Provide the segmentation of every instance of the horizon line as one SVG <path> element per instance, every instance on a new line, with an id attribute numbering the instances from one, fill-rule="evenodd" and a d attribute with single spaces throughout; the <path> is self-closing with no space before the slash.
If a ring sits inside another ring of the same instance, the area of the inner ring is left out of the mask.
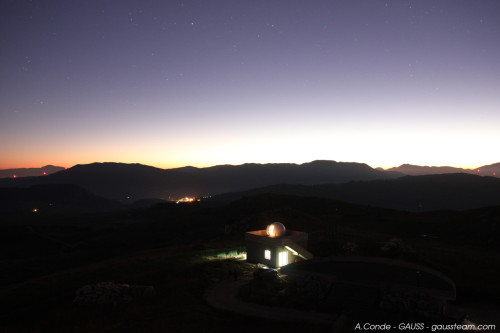
<path id="1" fill-rule="evenodd" d="M 137 162 L 128 162 L 106 161 L 97 161 L 86 163 L 77 163 L 70 166 L 64 165 L 58 165 L 51 163 L 36 167 L 27 167 L 23 166 L 19 167 L 14 167 L 2 168 L 0 170 L 23 169 L 37 169 L 49 166 L 60 167 L 68 169 L 78 165 L 85 165 L 101 163 L 102 164 L 106 163 L 127 164 L 138 164 L 166 170 L 190 167 L 199 168 L 207 168 L 219 166 L 239 166 L 249 164 L 265 165 L 274 164 L 290 164 L 301 165 L 319 161 L 335 162 L 340 163 L 348 163 L 365 164 L 374 169 L 379 169 L 387 170 L 400 167 L 404 165 L 409 165 L 423 167 L 439 167 L 437 168 L 445 167 L 456 168 L 468 170 L 474 170 L 486 166 L 498 163 L 500 162 L 493 162 L 488 164 L 484 164 L 473 167 L 469 166 L 441 165 L 425 165 L 406 162 L 395 166 L 373 166 L 366 162 L 348 161 L 342 161 L 322 159 L 318 159 L 300 163 L 301 162 L 248 162 L 231 164 L 233 163 L 226 163 L 207 165 L 198 164 L 198 165 L 189 164 L 176 166 L 164 167 L 152 164 Z"/>

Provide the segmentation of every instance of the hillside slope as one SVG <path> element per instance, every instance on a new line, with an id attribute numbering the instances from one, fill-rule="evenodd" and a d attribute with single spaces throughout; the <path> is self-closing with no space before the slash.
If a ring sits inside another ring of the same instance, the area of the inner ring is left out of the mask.
<path id="1" fill-rule="evenodd" d="M 247 196 L 263 193 L 285 194 L 329 198 L 359 204 L 409 211 L 458 210 L 471 209 L 494 205 L 500 205 L 500 179 L 492 177 L 484 177 L 466 174 L 444 174 L 442 175 L 414 176 L 407 176 L 396 179 L 359 182 L 352 182 L 340 184 L 328 184 L 311 186 L 283 185 L 276 185 L 242 192 L 230 193 L 214 197 L 213 200 L 224 201 L 231 201 Z"/>
<path id="2" fill-rule="evenodd" d="M 78 165 L 71 168 L 48 176 L 20 178 L 0 179 L 0 187 L 25 187 L 40 184 L 75 184 L 99 195 L 124 202 L 146 198 L 176 199 L 186 196 L 205 196 L 220 193 L 246 190 L 280 183 L 312 185 L 316 184 L 339 183 L 357 180 L 387 179 L 395 176 L 374 169 L 365 164 L 355 163 L 346 163 L 331 161 L 315 161 L 309 163 L 299 164 L 258 164 L 226 165 L 203 168 L 188 167 L 175 169 L 160 169 L 138 164 L 108 163 L 96 163 L 85 165 Z"/>

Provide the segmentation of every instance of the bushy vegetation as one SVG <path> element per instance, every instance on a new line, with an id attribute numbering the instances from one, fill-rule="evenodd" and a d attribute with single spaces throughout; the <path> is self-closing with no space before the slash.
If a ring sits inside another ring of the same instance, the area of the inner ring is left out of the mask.
<path id="1" fill-rule="evenodd" d="M 279 306 L 287 306 L 291 304 L 285 293 L 286 288 L 288 284 L 287 280 L 279 276 L 269 276 L 271 277 L 256 278 L 252 279 L 240 288 L 238 295 L 244 301 L 268 305 Z"/>

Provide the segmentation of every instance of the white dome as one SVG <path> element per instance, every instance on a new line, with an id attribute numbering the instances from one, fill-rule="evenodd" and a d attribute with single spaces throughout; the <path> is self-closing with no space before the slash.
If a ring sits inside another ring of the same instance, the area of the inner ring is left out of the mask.
<path id="1" fill-rule="evenodd" d="M 267 226 L 266 232 L 269 237 L 275 238 L 283 236 L 286 234 L 286 229 L 284 225 L 282 223 L 278 222 L 273 222 L 273 223 Z"/>

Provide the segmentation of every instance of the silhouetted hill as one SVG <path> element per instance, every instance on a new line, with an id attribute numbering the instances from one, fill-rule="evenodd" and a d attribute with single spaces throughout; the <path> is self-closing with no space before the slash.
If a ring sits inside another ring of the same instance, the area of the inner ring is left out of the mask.
<path id="1" fill-rule="evenodd" d="M 356 180 L 388 179 L 394 176 L 374 169 L 365 164 L 328 161 L 314 161 L 300 165 L 294 164 L 261 164 L 223 165 L 205 168 L 186 167 L 175 169 L 160 169 L 138 164 L 108 163 L 96 163 L 85 165 L 78 165 L 66 170 L 44 177 L 35 177 L 0 180 L 0 187 L 24 187 L 37 184 L 64 183 L 76 184 L 96 194 L 124 202 L 147 198 L 177 199 L 186 196 L 202 196 L 233 191 L 239 191 L 281 183 L 310 185 L 314 184 L 339 183 Z"/>
<path id="2" fill-rule="evenodd" d="M 231 193 L 215 196 L 212 200 L 227 201 L 236 200 L 243 197 L 264 193 L 270 193 L 329 198 L 359 204 L 409 211 L 460 210 L 470 209 L 495 205 L 500 205 L 500 179 L 492 177 L 481 177 L 476 175 L 462 174 L 444 174 L 442 175 L 414 176 L 407 176 L 396 179 L 346 183 L 338 184 L 329 184 L 310 186 L 285 184 L 272 186 L 236 193 Z"/>
<path id="3" fill-rule="evenodd" d="M 403 164 L 398 167 L 394 167 L 387 170 L 388 171 L 394 171 L 399 172 L 406 175 L 428 175 L 435 174 L 456 173 L 464 173 L 469 172 L 472 170 L 465 169 L 446 166 L 423 166 L 407 164 Z"/>
<path id="4" fill-rule="evenodd" d="M 0 178 L 13 177 L 19 177 L 40 176 L 52 174 L 59 171 L 64 170 L 64 167 L 60 167 L 51 165 L 49 165 L 39 168 L 24 168 L 10 169 L 6 169 L 0 170 Z"/>
<path id="5" fill-rule="evenodd" d="M 495 164 L 487 165 L 483 166 L 475 170 L 476 173 L 480 175 L 485 175 L 497 177 L 500 177 L 500 163 L 493 163 Z"/>
<path id="6" fill-rule="evenodd" d="M 44 177 L 33 177 L 17 179 L 4 179 L 0 180 L 0 186 L 11 186 L 24 187 L 36 184 L 75 184 L 101 196 L 131 203 L 137 200 L 145 198 L 159 198 L 165 196 L 165 189 L 174 186 L 171 184 L 176 184 L 176 178 L 180 180 L 183 177 L 176 177 L 176 172 L 172 172 L 169 176 L 165 170 L 139 164 L 107 163 L 94 163 L 85 165 L 78 165 L 63 171 Z M 186 183 L 186 178 L 181 180 Z"/>
<path id="7" fill-rule="evenodd" d="M 117 202 L 96 196 L 84 189 L 75 185 L 63 184 L 51 184 L 47 185 L 36 185 L 26 188 L 0 188 L 0 212 L 6 214 L 14 213 L 19 214 L 44 215 L 58 213 L 70 214 L 89 213 L 115 211 L 123 208 L 123 206 Z"/>
<path id="8" fill-rule="evenodd" d="M 479 167 L 475 169 L 468 169 L 458 168 L 447 166 L 421 166 L 408 164 L 404 164 L 398 167 L 391 168 L 385 171 L 390 172 L 397 172 L 406 175 L 428 175 L 435 174 L 458 173 L 463 173 L 476 174 L 484 176 L 500 177 L 500 163 L 495 164 L 487 165 Z"/>
<path id="9" fill-rule="evenodd" d="M 155 205 L 165 203 L 167 202 L 164 200 L 153 198 L 149 198 L 151 199 L 140 199 L 131 203 L 126 205 L 127 210 L 128 209 L 139 209 L 150 208 Z"/>

